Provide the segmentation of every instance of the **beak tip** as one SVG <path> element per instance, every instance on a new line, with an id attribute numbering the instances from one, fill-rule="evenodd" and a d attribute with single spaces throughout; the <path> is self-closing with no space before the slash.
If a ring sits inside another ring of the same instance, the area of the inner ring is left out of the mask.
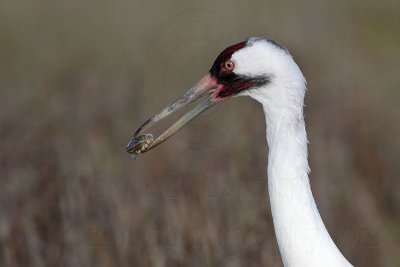
<path id="1" fill-rule="evenodd" d="M 133 139 L 129 141 L 129 142 L 126 146 L 126 150 L 128 153 L 132 153 L 135 146 L 135 143 L 138 143 L 134 140 L 136 139 Z"/>
<path id="2" fill-rule="evenodd" d="M 148 150 L 148 149 L 153 142 L 153 135 L 151 134 L 144 134 L 133 138 L 127 145 L 126 147 L 126 151 L 131 154 L 133 155 L 137 155 Z"/>
<path id="3" fill-rule="evenodd" d="M 201 79 L 198 83 L 182 96 L 166 108 L 160 113 L 152 117 L 140 126 L 126 147 L 126 151 L 134 158 L 139 154 L 146 152 L 155 147 L 169 138 L 191 120 L 216 103 L 213 99 L 212 93 L 214 92 L 216 85 L 215 79 L 214 79 L 208 74 Z M 187 104 L 192 102 L 208 94 L 207 98 L 204 102 L 187 113 L 177 121 L 169 128 L 154 140 L 153 135 L 151 134 L 139 134 L 161 119 L 178 110 Z"/>

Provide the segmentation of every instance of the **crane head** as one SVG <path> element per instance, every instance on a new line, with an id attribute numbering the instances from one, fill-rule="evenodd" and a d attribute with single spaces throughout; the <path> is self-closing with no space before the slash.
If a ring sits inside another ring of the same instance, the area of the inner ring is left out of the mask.
<path id="1" fill-rule="evenodd" d="M 280 68 L 285 65 L 284 62 L 292 59 L 286 48 L 272 40 L 264 38 L 254 37 L 228 47 L 221 52 L 215 60 L 209 72 L 203 77 L 191 88 L 174 102 L 168 106 L 158 114 L 153 116 L 140 126 L 125 149 L 134 157 L 138 154 L 146 152 L 160 144 L 169 138 L 191 120 L 212 106 L 234 96 L 241 95 L 249 95 L 261 88 L 265 88 L 275 81 Z M 157 122 L 186 105 L 203 97 L 205 100 L 183 116 L 158 137 L 154 139 L 151 134 L 140 134 L 145 130 Z"/>

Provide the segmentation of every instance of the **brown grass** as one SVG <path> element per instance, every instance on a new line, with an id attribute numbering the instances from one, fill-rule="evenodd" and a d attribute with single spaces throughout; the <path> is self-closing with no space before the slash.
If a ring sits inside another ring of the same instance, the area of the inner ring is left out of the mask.
<path id="1" fill-rule="evenodd" d="M 156 150 L 132 162 L 124 148 L 132 133 L 141 122 L 173 100 L 208 70 L 213 59 L 221 49 L 248 36 L 268 36 L 282 42 L 290 49 L 306 75 L 309 85 L 306 107 L 313 189 L 322 216 L 339 247 L 356 266 L 400 266 L 400 231 L 399 98 L 400 26 L 398 1 L 300 1 L 256 1 L 252 3 L 241 1 L 170 4 L 151 1 L 5 1 L 0 2 L 0 174 L 0 266 L 282 266 L 275 239 L 266 188 L 266 160 L 265 126 L 261 106 L 248 99 L 234 99 L 210 110 Z"/>

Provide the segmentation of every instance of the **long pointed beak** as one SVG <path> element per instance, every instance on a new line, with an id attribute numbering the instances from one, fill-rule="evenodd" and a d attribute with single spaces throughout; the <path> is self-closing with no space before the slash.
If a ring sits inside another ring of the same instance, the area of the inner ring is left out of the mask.
<path id="1" fill-rule="evenodd" d="M 127 152 L 131 154 L 134 158 L 139 154 L 150 150 L 165 141 L 193 119 L 216 103 L 212 95 L 219 86 L 213 78 L 208 74 L 201 79 L 196 85 L 187 91 L 184 95 L 180 97 L 173 103 L 167 107 L 158 114 L 152 117 L 142 124 L 134 134 L 132 139 L 128 144 L 126 148 Z M 152 125 L 188 104 L 198 99 L 203 96 L 207 96 L 204 102 L 203 102 L 184 115 L 163 133 L 154 140 L 153 136 L 150 134 L 140 134 L 145 130 L 152 126 Z"/>

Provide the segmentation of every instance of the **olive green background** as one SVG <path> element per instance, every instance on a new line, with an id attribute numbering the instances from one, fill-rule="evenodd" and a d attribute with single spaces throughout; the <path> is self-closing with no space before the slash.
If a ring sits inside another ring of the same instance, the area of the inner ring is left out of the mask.
<path id="1" fill-rule="evenodd" d="M 311 183 L 318 207 L 330 233 L 345 256 L 356 266 L 400 266 L 400 104 L 400 1 L 316 1 L 166 1 L 140 0 L 90 1 L 0 0 L 0 266 L 282 266 L 274 235 L 266 184 L 267 145 L 265 139 L 265 125 L 261 105 L 248 98 L 234 98 L 207 111 L 163 145 L 133 161 L 125 151 L 125 146 L 140 123 L 163 108 L 181 94 L 208 71 L 214 59 L 222 49 L 249 36 L 266 36 L 286 45 L 307 77 L 308 85 L 305 113 L 310 146 Z M 160 130 L 174 121 L 181 113 L 159 125 Z"/>

